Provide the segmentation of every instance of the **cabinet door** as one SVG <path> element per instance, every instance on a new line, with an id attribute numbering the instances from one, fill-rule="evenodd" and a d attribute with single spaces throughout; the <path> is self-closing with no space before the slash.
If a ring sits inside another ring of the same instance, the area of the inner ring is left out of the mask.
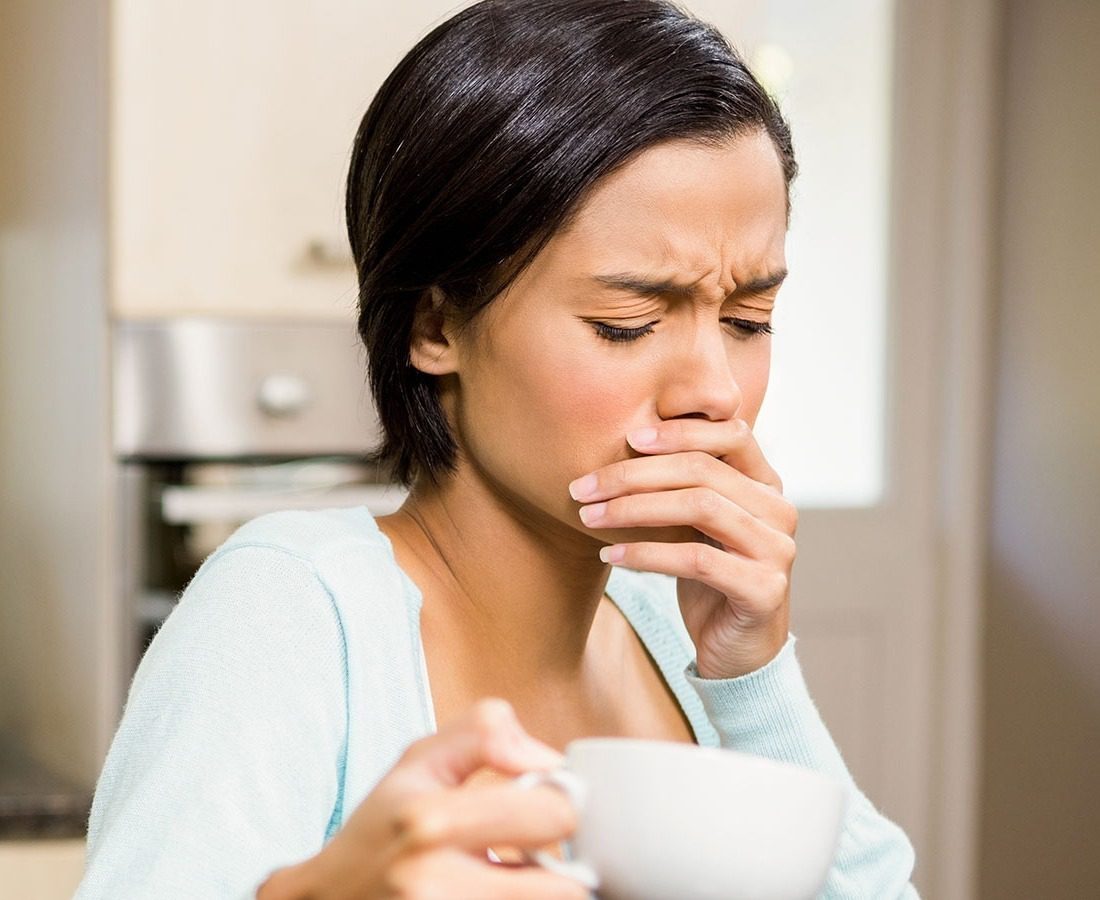
<path id="1" fill-rule="evenodd" d="M 112 127 L 111 131 L 112 291 L 114 312 L 122 317 L 191 314 L 338 317 L 352 315 L 357 286 L 343 225 L 343 187 L 351 144 L 360 119 L 385 76 L 415 41 L 456 5 L 446 0 L 405 0 L 401 3 L 325 0 L 315 3 L 271 3 L 264 0 L 161 0 L 116 0 L 112 9 Z"/>

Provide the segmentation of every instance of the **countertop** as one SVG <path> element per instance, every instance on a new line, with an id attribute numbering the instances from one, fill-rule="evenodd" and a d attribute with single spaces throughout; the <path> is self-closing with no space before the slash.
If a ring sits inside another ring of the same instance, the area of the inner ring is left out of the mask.
<path id="1" fill-rule="evenodd" d="M 0 840 L 84 838 L 92 796 L 91 792 L 74 785 L 44 768 L 17 748 L 0 743 Z"/>
<path id="2" fill-rule="evenodd" d="M 85 842 L 81 839 L 37 840 L 0 840 L 0 896 L 14 900 L 71 900 L 83 874 L 85 850 Z"/>

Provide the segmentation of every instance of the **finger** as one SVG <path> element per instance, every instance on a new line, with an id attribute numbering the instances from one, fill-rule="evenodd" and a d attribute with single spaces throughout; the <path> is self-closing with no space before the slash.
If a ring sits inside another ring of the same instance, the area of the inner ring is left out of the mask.
<path id="1" fill-rule="evenodd" d="M 563 760 L 561 754 L 527 734 L 519 722 L 512 707 L 507 701 L 496 698 L 488 698 L 479 701 L 464 715 L 449 723 L 436 734 L 420 740 L 409 747 L 395 768 L 400 769 L 404 778 L 419 778 L 422 787 L 452 787 L 461 784 L 474 772 L 487 766 L 507 774 L 517 775 L 527 771 L 551 769 L 560 766 Z"/>
<path id="2" fill-rule="evenodd" d="M 797 512 L 792 503 L 772 488 L 751 478 L 732 466 L 703 451 L 685 451 L 676 453 L 624 459 L 601 468 L 569 484 L 570 495 L 578 502 L 590 503 L 630 494 L 703 486 L 708 486 L 737 503 L 753 515 L 777 529 L 793 534 L 797 521 Z"/>
<path id="3" fill-rule="evenodd" d="M 730 499 L 707 487 L 694 487 L 679 490 L 629 495 L 582 507 L 578 513 L 585 525 L 592 529 L 609 528 L 656 527 L 688 525 L 726 546 L 754 559 L 770 559 L 779 539 L 787 537 L 769 526 Z"/>
<path id="4" fill-rule="evenodd" d="M 789 586 L 789 578 L 784 572 L 705 544 L 695 543 L 638 542 L 615 545 L 612 549 L 621 554 L 617 564 L 640 571 L 655 572 L 703 583 L 723 595 L 738 600 L 738 612 L 752 620 L 768 618 L 784 603 Z"/>
<path id="5" fill-rule="evenodd" d="M 567 795 L 552 786 L 542 786 L 526 789 L 510 784 L 505 784 L 417 794 L 406 799 L 395 818 L 395 829 L 404 851 L 415 852 L 444 847 L 451 847 L 484 854 L 487 847 L 494 845 L 535 848 L 570 838 L 577 827 L 577 813 Z"/>
<path id="6" fill-rule="evenodd" d="M 778 474 L 767 461 L 748 423 L 742 419 L 734 419 L 721 422 L 693 418 L 665 420 L 654 426 L 635 430 L 628 434 L 627 440 L 634 449 L 647 454 L 676 452 L 688 450 L 699 450 L 709 454 L 736 468 L 754 480 L 782 494 L 782 483 Z"/>
<path id="7" fill-rule="evenodd" d="M 513 900 L 520 897 L 530 900 L 588 900 L 589 891 L 578 883 L 562 876 L 534 866 L 522 867 L 503 866 L 477 860 L 459 851 L 437 851 L 412 858 L 400 866 L 390 879 L 390 887 L 401 896 L 444 898 L 448 900 Z"/>

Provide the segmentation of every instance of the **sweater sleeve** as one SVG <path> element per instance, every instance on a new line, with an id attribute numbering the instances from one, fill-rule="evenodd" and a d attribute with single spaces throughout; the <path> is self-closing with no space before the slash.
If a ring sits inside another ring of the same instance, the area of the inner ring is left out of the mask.
<path id="1" fill-rule="evenodd" d="M 917 893 L 910 880 L 915 860 L 913 848 L 903 831 L 876 810 L 866 796 L 858 789 L 811 698 L 794 651 L 795 639 L 792 634 L 779 654 L 763 668 L 733 679 L 702 679 L 693 660 L 685 669 L 685 677 L 699 695 L 708 716 L 718 733 L 721 746 L 792 763 L 824 773 L 846 785 L 847 809 L 837 853 L 819 900 L 885 900 L 917 898 Z"/>
<path id="2" fill-rule="evenodd" d="M 149 647 L 135 675 L 125 709 L 97 785 L 89 822 L 87 866 L 76 896 L 80 900 L 144 898 L 251 897 L 270 872 L 319 852 L 331 823 L 339 818 L 347 722 L 345 674 L 346 652 L 341 624 L 329 593 L 308 561 L 274 547 L 240 545 L 220 549 L 204 563 Z"/>

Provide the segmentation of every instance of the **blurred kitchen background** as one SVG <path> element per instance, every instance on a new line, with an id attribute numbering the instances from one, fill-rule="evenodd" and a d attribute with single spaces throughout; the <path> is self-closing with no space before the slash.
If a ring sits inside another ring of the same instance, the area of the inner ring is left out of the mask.
<path id="1" fill-rule="evenodd" d="M 1087 898 L 1100 892 L 1100 171 L 1100 3 L 1087 0 L 689 0 L 687 5 L 731 37 L 791 117 L 800 164 L 788 252 L 792 273 L 777 305 L 773 384 L 757 432 L 803 513 L 794 588 L 794 626 L 810 685 L 862 788 L 910 833 L 918 852 L 917 884 L 926 898 Z M 69 897 L 80 876 L 88 802 L 140 654 L 202 558 L 242 521 L 273 508 L 360 503 L 384 512 L 401 501 L 385 474 L 361 463 L 376 433 L 354 331 L 355 280 L 341 220 L 343 180 L 354 128 L 382 79 L 414 41 L 458 5 L 442 0 L 230 0 L 3 0 L 0 64 L 0 896 Z"/>

